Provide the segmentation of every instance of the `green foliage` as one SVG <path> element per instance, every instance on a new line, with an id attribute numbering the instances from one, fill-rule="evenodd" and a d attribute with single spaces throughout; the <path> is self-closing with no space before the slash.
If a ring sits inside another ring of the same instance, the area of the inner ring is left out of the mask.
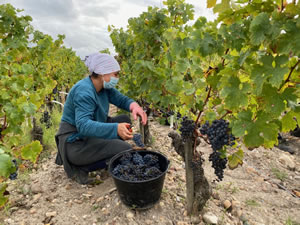
<path id="1" fill-rule="evenodd" d="M 3 183 L 0 183 L 0 209 L 3 207 L 8 200 L 8 197 L 5 195 L 4 194 L 5 190 L 6 192 L 7 184 Z"/>
<path id="2" fill-rule="evenodd" d="M 0 177 L 6 177 L 8 176 L 15 171 L 15 168 L 11 158 L 10 155 L 6 154 L 0 147 Z"/>
<path id="3" fill-rule="evenodd" d="M 30 160 L 33 163 L 35 163 L 37 159 L 37 158 L 41 152 L 43 148 L 39 141 L 33 141 L 33 142 L 25 146 L 21 149 L 21 154 L 22 158 L 26 160 Z"/>
<path id="4" fill-rule="evenodd" d="M 229 121 L 234 135 L 248 147 L 255 147 L 262 146 L 270 148 L 278 143 L 277 136 L 278 132 L 287 132 L 294 129 L 300 120 L 299 100 L 300 96 L 299 82 L 300 64 L 300 21 L 299 17 L 300 7 L 299 3 L 294 2 L 282 7 L 280 1 L 237 1 L 223 0 L 219 2 L 212 0 L 207 0 L 207 7 L 218 13 L 217 21 L 209 22 L 203 17 L 197 18 L 193 24 L 189 21 L 193 19 L 194 8 L 182 0 L 170 0 L 164 2 L 165 8 L 160 9 L 149 7 L 147 12 L 142 13 L 139 17 L 129 19 L 127 29 L 117 29 L 110 25 L 109 29 L 110 35 L 121 63 L 122 69 L 121 87 L 126 94 L 136 99 L 142 99 L 150 103 L 152 107 L 160 107 L 178 111 L 183 115 L 196 119 L 199 114 L 203 112 L 200 122 L 223 117 Z M 239 150 L 236 154 L 229 157 L 231 167 L 235 167 L 243 162 L 238 159 L 242 154 Z"/>
<path id="5" fill-rule="evenodd" d="M 36 141 L 28 144 L 28 137 L 24 132 L 31 128 L 31 116 L 35 114 L 47 101 L 53 100 L 52 90 L 56 87 L 60 90 L 63 88 L 69 88 L 73 85 L 86 74 L 87 69 L 82 61 L 72 50 L 63 46 L 64 35 L 58 35 L 57 40 L 53 40 L 51 36 L 42 33 L 33 29 L 31 25 L 32 17 L 25 15 L 19 15 L 22 10 L 18 10 L 9 4 L 0 4 L 0 59 L 1 63 L 0 72 L 0 159 L 0 182 L 4 183 L 8 176 L 16 170 L 11 160 L 15 157 L 21 165 L 22 159 L 35 163 L 42 149 L 41 144 Z M 0 208 L 6 203 L 8 198 L 4 194 L 6 185 L 3 183 L 0 188 Z M 24 125 L 27 126 L 24 130 Z"/>
<path id="6" fill-rule="evenodd" d="M 52 101 L 52 90 L 57 86 L 60 90 L 63 85 L 66 89 L 74 85 L 73 84 L 83 77 L 86 72 L 86 68 L 80 58 L 70 49 L 64 48 L 63 43 L 64 35 L 58 35 L 58 40 L 53 40 L 50 36 L 34 30 L 30 23 L 33 19 L 29 16 L 24 16 L 18 15 L 22 10 L 16 10 L 11 4 L 2 4 L 0 7 L 0 35 L 1 39 L 0 50 L 0 59 L 1 63 L 0 74 L 0 112 L 1 124 L 0 122 L 1 133 L 0 146 L 2 146 L 6 153 L 12 156 L 17 156 L 16 152 L 21 146 L 23 142 L 23 134 L 22 125 L 29 118 L 38 111 L 41 106 L 45 103 L 46 97 Z M 36 159 L 28 157 L 33 161 Z"/>

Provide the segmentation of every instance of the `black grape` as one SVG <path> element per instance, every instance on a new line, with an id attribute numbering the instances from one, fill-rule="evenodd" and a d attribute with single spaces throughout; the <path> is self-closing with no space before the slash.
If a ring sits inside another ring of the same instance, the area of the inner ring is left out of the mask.
<path id="1" fill-rule="evenodd" d="M 138 147 L 145 147 L 144 142 L 143 144 L 141 134 L 134 134 L 133 136 L 133 140 Z"/>
<path id="2" fill-rule="evenodd" d="M 235 138 L 231 133 L 228 122 L 222 119 L 218 120 L 214 120 L 211 125 L 210 125 L 208 121 L 205 122 L 200 128 L 200 133 L 203 135 L 207 135 L 208 138 L 213 150 L 209 157 L 209 161 L 213 162 L 212 163 L 212 167 L 214 168 L 216 176 L 218 177 L 218 181 L 221 181 L 223 178 L 224 168 L 225 170 L 227 162 L 227 158 L 222 158 L 221 155 L 220 150 L 226 145 L 233 146 L 235 143 Z"/>
<path id="3" fill-rule="evenodd" d="M 113 170 L 112 169 L 112 174 L 121 179 L 129 181 L 142 181 L 157 177 L 161 174 L 162 174 L 158 161 L 158 156 L 157 156 L 153 154 L 147 154 L 143 156 L 137 152 L 133 152 L 135 153 L 125 153 L 119 160 L 119 164 L 115 166 Z"/>
<path id="4" fill-rule="evenodd" d="M 189 120 L 186 116 L 184 116 L 182 122 L 181 121 L 181 126 L 179 130 L 181 132 L 181 136 L 184 142 L 187 138 L 192 137 L 194 131 L 196 127 L 196 126 L 193 120 Z"/>

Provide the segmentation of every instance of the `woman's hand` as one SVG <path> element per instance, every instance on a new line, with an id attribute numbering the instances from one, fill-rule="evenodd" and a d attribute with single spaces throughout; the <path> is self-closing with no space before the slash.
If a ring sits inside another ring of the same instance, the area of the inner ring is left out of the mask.
<path id="1" fill-rule="evenodd" d="M 135 102 L 134 102 L 130 104 L 130 110 L 132 113 L 134 120 L 136 120 L 138 115 L 139 117 L 140 115 L 142 122 L 143 123 L 141 124 L 146 125 L 147 121 L 147 115 L 145 111 L 144 113 L 144 110 Z"/>
<path id="2" fill-rule="evenodd" d="M 118 126 L 118 135 L 122 138 L 120 139 L 127 140 L 128 140 L 133 138 L 132 131 L 130 131 L 130 124 L 128 123 L 119 123 Z"/>

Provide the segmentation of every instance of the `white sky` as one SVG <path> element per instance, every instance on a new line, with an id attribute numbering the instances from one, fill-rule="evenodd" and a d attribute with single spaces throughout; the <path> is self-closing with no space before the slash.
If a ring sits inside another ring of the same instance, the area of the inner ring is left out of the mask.
<path id="1" fill-rule="evenodd" d="M 70 47 L 83 59 L 88 54 L 108 48 L 113 52 L 113 46 L 107 30 L 108 25 L 113 25 L 117 28 L 123 27 L 126 28 L 128 19 L 132 17 L 137 17 L 143 12 L 147 11 L 148 6 L 164 7 L 163 0 L 0 0 L 0 4 L 7 3 L 12 4 L 15 8 L 24 9 L 24 14 L 29 15 L 33 18 L 32 24 L 37 30 L 52 36 L 55 40 L 58 34 L 66 34 L 64 42 L 66 47 Z M 186 0 L 186 3 L 191 3 L 194 7 L 195 13 L 195 17 L 204 16 L 209 20 L 213 20 L 216 16 L 212 12 L 212 10 L 206 8 L 206 0 Z"/>

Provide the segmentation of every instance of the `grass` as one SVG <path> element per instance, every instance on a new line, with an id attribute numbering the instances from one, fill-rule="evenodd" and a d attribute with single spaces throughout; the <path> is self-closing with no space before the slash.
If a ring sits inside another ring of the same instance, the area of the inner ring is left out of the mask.
<path id="1" fill-rule="evenodd" d="M 256 200 L 252 199 L 247 199 L 245 202 L 245 203 L 247 206 L 256 207 L 260 206 L 260 205 Z"/>
<path id="2" fill-rule="evenodd" d="M 282 171 L 277 168 L 273 167 L 271 170 L 271 171 L 276 178 L 282 181 L 286 180 L 288 176 L 288 174 L 286 172 Z"/>
<path id="3" fill-rule="evenodd" d="M 290 217 L 286 220 L 285 225 L 300 225 L 300 223 L 298 222 L 293 221 Z"/>

